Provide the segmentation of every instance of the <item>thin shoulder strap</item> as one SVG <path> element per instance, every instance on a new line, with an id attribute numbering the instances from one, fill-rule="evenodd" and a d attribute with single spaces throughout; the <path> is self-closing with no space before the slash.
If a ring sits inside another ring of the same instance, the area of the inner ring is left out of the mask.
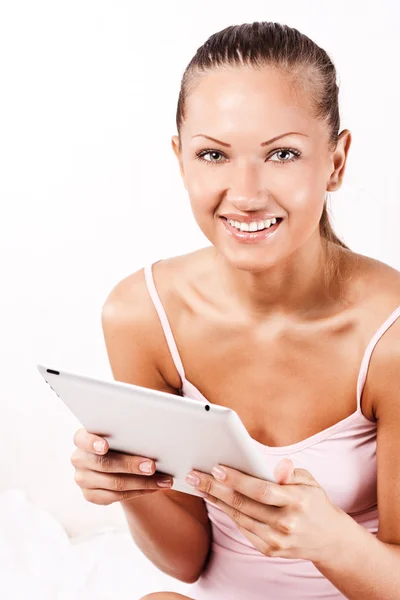
<path id="1" fill-rule="evenodd" d="M 369 365 L 371 356 L 377 342 L 382 336 L 397 319 L 400 315 L 400 306 L 395 309 L 395 310 L 378 329 L 370 341 L 367 347 L 361 364 L 357 386 L 357 408 L 360 409 L 361 403 L 361 396 L 365 383 Z"/>
<path id="2" fill-rule="evenodd" d="M 152 270 L 152 264 L 149 264 L 144 267 L 145 278 L 149 293 L 159 317 L 166 339 L 169 348 L 176 368 L 182 380 L 182 388 L 185 381 L 185 374 L 183 366 L 177 347 L 169 322 L 165 311 L 155 286 Z"/>

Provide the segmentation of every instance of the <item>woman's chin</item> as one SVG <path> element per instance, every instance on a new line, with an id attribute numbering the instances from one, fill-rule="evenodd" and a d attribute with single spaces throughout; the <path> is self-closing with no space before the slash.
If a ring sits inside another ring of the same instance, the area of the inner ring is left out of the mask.
<path id="1" fill-rule="evenodd" d="M 263 272 L 276 266 L 280 261 L 276 254 L 269 256 L 267 256 L 265 252 L 260 251 L 256 252 L 253 250 L 252 252 L 248 251 L 239 251 L 233 252 L 224 248 L 220 247 L 219 251 L 224 257 L 226 262 L 233 268 L 244 271 L 251 272 Z"/>

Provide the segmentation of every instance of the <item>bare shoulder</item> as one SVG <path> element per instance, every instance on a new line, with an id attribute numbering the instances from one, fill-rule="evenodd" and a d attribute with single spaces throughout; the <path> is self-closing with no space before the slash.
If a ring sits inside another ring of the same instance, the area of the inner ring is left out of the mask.
<path id="1" fill-rule="evenodd" d="M 370 257 L 362 256 L 360 261 L 361 269 L 362 295 L 365 299 L 364 306 L 369 315 L 376 320 L 375 324 L 382 325 L 387 318 L 400 306 L 400 271 L 386 263 Z M 398 318 L 382 338 L 382 343 L 378 342 L 374 355 L 388 352 L 394 342 L 399 343 L 400 322 Z"/>
<path id="2" fill-rule="evenodd" d="M 387 314 L 388 317 L 391 312 L 400 306 L 400 271 L 393 267 L 379 260 L 369 257 L 362 256 L 360 261 L 361 269 L 360 268 L 362 286 L 361 291 L 366 301 L 365 305 L 371 313 L 376 312 L 378 319 Z"/>
<path id="3" fill-rule="evenodd" d="M 175 367 L 155 305 L 152 299 L 145 275 L 145 269 L 141 268 L 117 282 L 112 288 L 104 302 L 102 309 L 102 323 L 108 346 L 117 346 L 121 349 L 119 353 L 127 357 L 135 353 L 136 359 L 153 363 L 159 375 L 159 383 L 165 391 L 175 393 L 179 391 L 181 386 L 180 377 Z M 196 252 L 191 255 L 185 255 L 168 258 L 155 262 L 152 266 L 152 277 L 156 291 L 160 297 L 162 306 L 169 318 L 181 313 L 180 308 L 185 297 L 184 287 L 189 285 L 190 274 L 196 261 Z"/>
<path id="4" fill-rule="evenodd" d="M 142 349 L 146 349 L 156 359 L 159 353 L 160 342 L 163 338 L 163 333 L 156 310 L 149 291 L 145 276 L 145 268 L 141 268 L 128 275 L 116 283 L 111 290 L 105 300 L 102 309 L 102 319 L 103 327 L 107 327 L 114 333 L 121 332 L 121 336 L 128 337 L 137 345 L 140 343 Z"/>
<path id="5" fill-rule="evenodd" d="M 157 315 L 146 285 L 144 270 L 140 269 L 116 283 L 109 293 L 103 304 L 101 314 L 101 321 L 106 348 L 111 368 L 115 379 L 117 380 L 175 393 L 165 381 L 159 366 L 159 347 L 160 333 L 158 329 Z"/>
<path id="6" fill-rule="evenodd" d="M 116 283 L 111 290 L 105 300 L 103 307 L 103 314 L 106 313 L 111 316 L 113 315 L 125 319 L 135 319 L 139 313 L 143 317 L 150 312 L 151 305 L 149 301 L 149 293 L 146 285 L 144 273 L 144 268 L 142 268 L 128 275 Z"/>
<path id="7" fill-rule="evenodd" d="M 115 311 L 122 316 L 133 319 L 142 318 L 145 329 L 153 321 L 156 314 L 145 277 L 144 268 L 140 269 L 126 276 L 115 285 L 109 294 L 104 304 L 103 310 L 109 312 Z M 208 248 L 204 248 L 190 253 L 166 258 L 152 264 L 152 277 L 157 293 L 168 303 L 179 300 L 183 295 L 185 284 L 189 284 L 196 276 L 195 272 L 197 265 L 201 263 Z"/>
<path id="8" fill-rule="evenodd" d="M 359 264 L 362 264 L 362 290 L 365 296 L 365 323 L 369 321 L 367 342 L 371 337 L 371 332 L 375 333 L 378 329 L 400 306 L 400 271 L 381 261 L 368 257 L 363 257 Z M 400 360 L 400 315 L 392 323 L 375 345 L 370 361 L 364 395 L 371 399 L 374 416 L 379 417 L 379 411 L 383 402 L 392 397 L 391 393 L 385 393 L 395 384 L 396 374 L 399 370 Z"/>
<path id="9" fill-rule="evenodd" d="M 389 296 L 393 293 L 398 294 L 400 290 L 400 271 L 386 263 L 377 259 L 371 257 L 360 255 L 355 255 L 359 257 L 360 263 L 365 267 L 364 270 L 367 284 L 373 282 L 380 286 L 383 293 L 387 292 Z M 399 305 L 400 303 L 400 297 L 399 299 Z"/>
<path id="10" fill-rule="evenodd" d="M 145 269 L 143 267 L 128 275 L 116 283 L 108 295 L 103 306 L 103 314 L 120 318 L 126 323 L 131 321 L 139 326 L 141 322 L 144 330 L 149 331 L 149 326 L 155 323 L 156 312 L 145 277 Z M 186 255 L 164 259 L 152 264 L 152 275 L 157 293 L 161 288 L 167 293 L 174 294 L 178 293 L 183 268 L 187 261 Z"/>

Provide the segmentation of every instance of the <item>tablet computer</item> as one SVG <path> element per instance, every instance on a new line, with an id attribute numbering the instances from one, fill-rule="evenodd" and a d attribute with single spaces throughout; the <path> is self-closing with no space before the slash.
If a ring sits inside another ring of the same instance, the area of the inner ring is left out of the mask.
<path id="1" fill-rule="evenodd" d="M 158 473 L 168 474 L 173 477 L 172 489 L 198 496 L 195 489 L 184 481 L 191 468 L 210 474 L 213 467 L 219 464 L 231 467 L 253 476 L 276 482 L 274 474 L 235 411 L 229 408 L 123 382 L 104 380 L 37 364 L 38 370 L 52 389 L 73 413 L 87 431 L 105 438 L 112 450 L 154 459 Z"/>

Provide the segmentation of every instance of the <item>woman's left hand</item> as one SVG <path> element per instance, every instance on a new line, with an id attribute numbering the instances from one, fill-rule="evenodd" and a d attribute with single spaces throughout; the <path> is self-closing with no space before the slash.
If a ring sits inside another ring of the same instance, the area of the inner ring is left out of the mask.
<path id="1" fill-rule="evenodd" d="M 275 468 L 274 474 L 277 484 L 253 477 L 231 468 L 218 466 L 227 476 L 221 480 L 215 467 L 210 475 L 197 471 L 190 471 L 200 479 L 200 484 L 193 486 L 207 499 L 228 515 L 257 550 L 269 557 L 298 558 L 322 564 L 341 549 L 345 535 L 352 521 L 349 515 L 331 503 L 325 491 L 308 471 L 303 469 L 295 469 L 291 460 L 284 458 Z"/>

